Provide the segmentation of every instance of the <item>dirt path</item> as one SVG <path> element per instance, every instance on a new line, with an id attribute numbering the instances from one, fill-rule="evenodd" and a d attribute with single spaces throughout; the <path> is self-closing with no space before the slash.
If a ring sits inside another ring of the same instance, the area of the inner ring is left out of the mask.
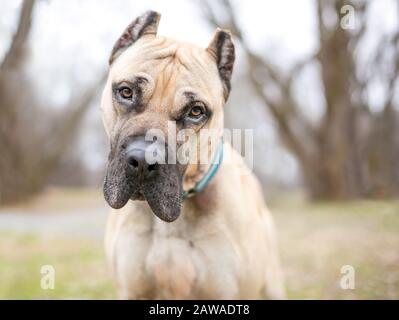
<path id="1" fill-rule="evenodd" d="M 21 233 L 44 233 L 62 236 L 71 236 L 94 237 L 98 238 L 103 236 L 106 217 L 106 208 L 101 208 L 102 210 L 87 211 L 77 212 L 78 211 L 57 214 L 51 213 L 36 213 L 16 211 L 10 212 L 0 210 L 0 232 L 7 232 L 9 231 Z"/>
<path id="2" fill-rule="evenodd" d="M 51 190 L 32 202 L 16 207 L 0 208 L 0 232 L 35 233 L 40 233 L 58 236 L 74 236 L 96 238 L 101 238 L 103 235 L 108 209 L 102 199 L 102 195 L 98 192 L 87 191 L 83 190 L 82 192 L 59 190 Z"/>

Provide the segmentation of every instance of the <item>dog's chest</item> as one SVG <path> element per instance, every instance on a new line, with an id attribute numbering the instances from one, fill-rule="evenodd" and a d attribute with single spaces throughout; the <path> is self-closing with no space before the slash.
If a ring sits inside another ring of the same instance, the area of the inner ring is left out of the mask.
<path id="1" fill-rule="evenodd" d="M 237 261 L 232 249 L 231 244 L 223 234 L 202 226 L 200 221 L 188 221 L 183 217 L 171 224 L 158 220 L 154 223 L 148 250 L 144 263 L 145 276 L 148 282 L 152 283 L 152 298 L 168 298 L 183 299 L 207 297 L 213 296 L 218 297 L 236 292 L 237 283 L 235 278 Z"/>
<path id="2" fill-rule="evenodd" d="M 145 262 L 146 276 L 152 281 L 154 288 L 154 293 L 156 298 L 184 298 L 190 296 L 194 285 L 202 275 L 200 274 L 203 269 L 200 265 L 202 262 L 198 255 L 198 250 L 194 245 L 193 234 L 190 235 L 188 230 L 184 228 L 185 221 L 176 221 L 176 223 L 168 224 L 161 221 L 155 221 L 153 228 L 151 243 Z"/>

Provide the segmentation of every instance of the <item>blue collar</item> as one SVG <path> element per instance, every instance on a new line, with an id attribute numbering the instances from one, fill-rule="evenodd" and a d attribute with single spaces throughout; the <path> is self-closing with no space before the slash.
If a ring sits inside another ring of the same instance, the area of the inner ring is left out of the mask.
<path id="1" fill-rule="evenodd" d="M 215 155 L 211 164 L 208 170 L 201 180 L 197 182 L 195 186 L 187 191 L 183 191 L 182 198 L 184 200 L 204 190 L 215 175 L 218 170 L 223 159 L 223 138 L 222 138 L 215 153 Z"/>

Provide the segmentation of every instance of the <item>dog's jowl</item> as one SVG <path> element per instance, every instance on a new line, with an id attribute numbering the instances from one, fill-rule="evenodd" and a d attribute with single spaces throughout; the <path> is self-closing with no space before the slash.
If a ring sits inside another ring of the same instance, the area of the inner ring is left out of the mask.
<path id="1" fill-rule="evenodd" d="M 272 218 L 264 203 L 261 189 L 256 179 L 245 166 L 240 155 L 234 151 L 230 144 L 222 139 L 224 105 L 231 89 L 230 83 L 235 57 L 234 46 L 229 31 L 217 29 L 207 49 L 156 35 L 160 17 L 158 13 L 150 11 L 134 20 L 117 41 L 111 53 L 109 74 L 102 98 L 102 118 L 110 143 L 110 149 L 104 187 L 104 197 L 112 209 L 106 230 L 106 247 L 107 257 L 121 298 L 176 299 L 236 299 L 283 298 L 284 294 Z M 206 139 L 198 138 L 203 131 L 211 132 Z M 206 154 L 211 161 L 204 161 L 200 154 Z M 183 154 L 189 161 L 180 161 Z M 170 143 L 172 136 L 175 144 Z"/>

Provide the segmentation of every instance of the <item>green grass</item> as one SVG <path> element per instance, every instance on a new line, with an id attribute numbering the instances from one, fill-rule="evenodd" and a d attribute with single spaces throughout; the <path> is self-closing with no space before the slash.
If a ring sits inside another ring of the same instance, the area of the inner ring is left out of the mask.
<path id="1" fill-rule="evenodd" d="M 115 298 L 115 291 L 106 269 L 101 241 L 91 241 L 80 239 L 45 238 L 41 236 L 32 234 L 14 234 L 9 232 L 0 234 L 0 299 L 110 299 Z M 52 265 L 55 269 L 55 288 L 47 290 L 42 289 L 40 283 L 42 276 L 41 272 L 42 265 Z"/>
<path id="2" fill-rule="evenodd" d="M 269 203 L 274 215 L 278 229 L 281 258 L 286 280 L 289 298 L 302 299 L 399 299 L 399 201 L 356 201 L 336 203 L 323 202 L 317 203 L 308 203 L 301 198 L 292 196 L 270 199 Z M 344 265 L 352 265 L 355 269 L 355 290 L 342 290 L 339 284 L 341 277 L 340 269 Z"/>

